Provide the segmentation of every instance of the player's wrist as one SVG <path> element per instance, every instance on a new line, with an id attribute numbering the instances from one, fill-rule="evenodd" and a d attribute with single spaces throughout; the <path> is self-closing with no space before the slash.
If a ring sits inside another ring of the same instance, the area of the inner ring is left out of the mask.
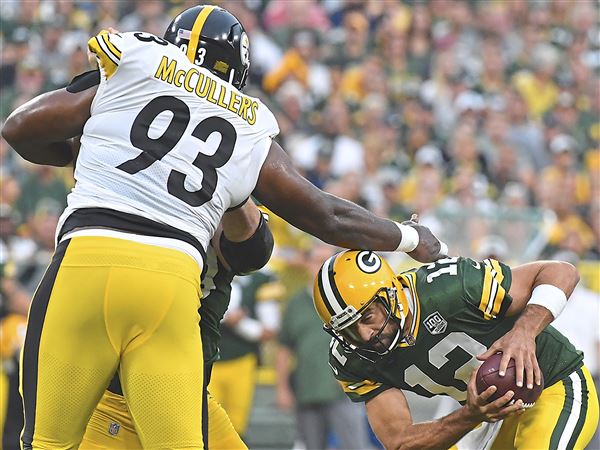
<path id="1" fill-rule="evenodd" d="M 460 421 L 473 426 L 477 425 L 485 420 L 485 416 L 481 414 L 481 413 L 477 408 L 467 403 L 458 411 L 460 415 Z"/>
<path id="2" fill-rule="evenodd" d="M 531 297 L 527 305 L 538 305 L 543 307 L 549 311 L 552 315 L 553 319 L 556 319 L 560 314 L 566 305 L 567 301 L 566 293 L 559 288 L 553 285 L 547 284 L 542 284 L 537 286 L 533 289 Z"/>
<path id="3" fill-rule="evenodd" d="M 401 240 L 396 250 L 396 251 L 409 252 L 413 251 L 417 247 L 419 243 L 419 235 L 417 230 L 409 225 L 405 225 L 398 222 L 394 222 L 401 232 Z"/>

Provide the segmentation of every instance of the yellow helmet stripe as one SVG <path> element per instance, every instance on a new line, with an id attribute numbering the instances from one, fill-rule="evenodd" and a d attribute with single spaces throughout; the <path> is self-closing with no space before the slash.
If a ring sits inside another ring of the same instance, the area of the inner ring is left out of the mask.
<path id="1" fill-rule="evenodd" d="M 321 295 L 328 310 L 332 316 L 340 313 L 344 310 L 346 306 L 341 297 L 337 289 L 333 275 L 333 265 L 338 255 L 334 255 L 325 261 L 318 275 L 318 284 Z"/>
<path id="2" fill-rule="evenodd" d="M 215 6 L 205 6 L 200 12 L 197 17 L 194 23 L 191 33 L 186 54 L 187 58 L 193 63 L 194 63 L 197 51 L 201 31 L 209 15 L 215 8 Z"/>

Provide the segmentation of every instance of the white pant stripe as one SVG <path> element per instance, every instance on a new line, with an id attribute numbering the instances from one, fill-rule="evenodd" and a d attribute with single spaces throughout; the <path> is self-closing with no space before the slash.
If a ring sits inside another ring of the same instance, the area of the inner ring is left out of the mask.
<path id="1" fill-rule="evenodd" d="M 558 449 L 567 449 L 567 445 L 573 433 L 581 412 L 582 400 L 582 386 L 580 376 L 577 371 L 568 376 L 572 380 L 573 394 L 573 402 L 572 409 L 558 444 Z"/>

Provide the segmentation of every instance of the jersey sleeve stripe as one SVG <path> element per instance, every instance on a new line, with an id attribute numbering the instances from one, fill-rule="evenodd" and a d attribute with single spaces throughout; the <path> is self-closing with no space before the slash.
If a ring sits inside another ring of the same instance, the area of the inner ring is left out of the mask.
<path id="1" fill-rule="evenodd" d="M 88 42 L 88 47 L 91 52 L 95 54 L 98 60 L 99 64 L 105 75 L 106 79 L 109 79 L 115 72 L 117 70 L 119 62 L 117 58 L 116 62 L 113 60 L 114 56 L 107 54 L 101 44 L 100 40 L 96 37 L 92 37 Z"/>
<path id="2" fill-rule="evenodd" d="M 490 293 L 492 282 L 492 272 L 490 267 L 486 264 L 484 271 L 484 276 L 483 289 L 479 306 L 479 309 L 483 312 L 485 316 L 489 319 L 487 311 L 488 309 L 488 305 L 490 302 Z"/>
<path id="3" fill-rule="evenodd" d="M 199 38 L 203 27 L 209 15 L 215 8 L 215 6 L 204 6 L 203 8 L 196 18 L 196 19 L 192 28 L 187 50 L 186 55 L 190 62 L 194 63 L 196 57 L 198 44 L 200 40 Z"/>
<path id="4" fill-rule="evenodd" d="M 369 380 L 365 380 L 360 382 L 354 382 L 340 381 L 344 392 L 353 394 L 361 396 L 365 395 L 382 386 L 382 383 L 377 383 Z"/>
<path id="5" fill-rule="evenodd" d="M 491 316 L 495 306 L 496 295 L 498 290 L 498 284 L 496 280 L 493 276 L 493 273 L 492 275 L 489 298 L 487 307 L 485 311 L 486 316 Z"/>
<path id="6" fill-rule="evenodd" d="M 102 50 L 106 56 L 110 58 L 112 62 L 118 65 L 120 61 L 120 57 L 118 57 L 112 52 L 107 44 L 107 39 L 105 35 L 98 35 L 97 38 L 99 44 L 102 49 Z"/>
<path id="7" fill-rule="evenodd" d="M 109 34 L 105 32 L 101 32 L 100 35 L 106 44 L 106 47 L 107 45 L 109 51 L 119 60 L 120 60 L 121 56 L 121 52 L 115 45 L 111 40 Z"/>
<path id="8" fill-rule="evenodd" d="M 491 261 L 492 268 L 495 270 L 496 274 L 496 279 L 499 284 L 501 284 L 504 279 L 504 275 L 501 267 L 498 261 L 493 259 L 489 261 Z"/>
<path id="9" fill-rule="evenodd" d="M 484 318 L 487 320 L 497 317 L 502 309 L 504 299 L 506 295 L 506 290 L 501 284 L 505 277 L 501 266 L 497 260 L 487 259 L 484 261 L 485 265 L 485 271 L 482 295 L 479 308 L 484 314 Z"/>
<path id="10" fill-rule="evenodd" d="M 495 282 L 497 283 L 497 292 L 494 299 L 493 304 L 494 302 L 494 306 L 491 313 L 494 317 L 498 316 L 502 308 L 504 302 L 505 294 L 506 294 L 505 289 L 501 286 L 499 282 Z"/>

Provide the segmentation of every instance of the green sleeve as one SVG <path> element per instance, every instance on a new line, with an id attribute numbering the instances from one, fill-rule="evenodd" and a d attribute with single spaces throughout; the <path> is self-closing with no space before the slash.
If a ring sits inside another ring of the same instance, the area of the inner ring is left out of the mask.
<path id="1" fill-rule="evenodd" d="M 391 386 L 365 378 L 353 372 L 351 366 L 366 364 L 366 362 L 354 360 L 352 356 L 342 350 L 341 345 L 332 338 L 329 355 L 329 364 L 337 381 L 338 381 L 344 392 L 352 402 L 365 402 L 373 398 L 382 392 L 392 387 Z"/>

